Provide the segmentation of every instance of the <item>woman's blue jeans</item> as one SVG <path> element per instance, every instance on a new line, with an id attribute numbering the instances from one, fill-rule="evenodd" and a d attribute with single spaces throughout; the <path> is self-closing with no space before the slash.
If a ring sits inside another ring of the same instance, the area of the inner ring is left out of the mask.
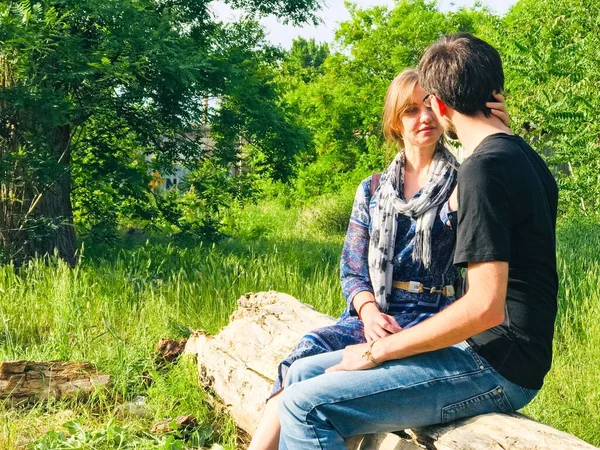
<path id="1" fill-rule="evenodd" d="M 343 437 L 359 434 L 388 432 L 448 422 L 462 418 L 490 412 L 510 413 L 521 408 L 531 401 L 538 392 L 514 384 L 501 376 L 465 342 L 451 347 L 399 360 L 389 361 L 371 370 L 324 373 L 325 369 L 340 362 L 342 351 L 316 355 L 295 361 L 289 369 L 280 401 L 280 413 L 281 429 L 280 450 L 347 449 Z"/>

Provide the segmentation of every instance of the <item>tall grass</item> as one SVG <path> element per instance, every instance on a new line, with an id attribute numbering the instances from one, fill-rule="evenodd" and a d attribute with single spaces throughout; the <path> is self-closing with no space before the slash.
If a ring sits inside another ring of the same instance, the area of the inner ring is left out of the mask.
<path id="1" fill-rule="evenodd" d="M 160 337 L 181 338 L 197 328 L 215 333 L 226 324 L 238 298 L 245 293 L 271 289 L 289 293 L 334 315 L 338 315 L 343 307 L 338 279 L 339 237 L 313 242 L 288 238 L 271 241 L 228 239 L 218 245 L 197 245 L 191 246 L 145 242 L 117 250 L 84 249 L 80 265 L 73 269 L 57 260 L 34 261 L 16 272 L 11 266 L 0 267 L 0 361 L 13 359 L 91 361 L 102 371 L 111 375 L 111 391 L 106 398 L 94 398 L 85 403 L 41 403 L 33 407 L 16 409 L 0 404 L 0 448 L 13 449 L 33 441 L 47 431 L 60 428 L 64 423 L 77 417 L 90 429 L 99 429 L 114 434 L 113 423 L 130 428 L 130 438 L 149 429 L 153 421 L 179 414 L 193 414 L 213 428 L 211 441 L 235 449 L 235 430 L 226 419 L 210 412 L 194 376 L 177 365 L 165 372 L 155 368 L 153 349 Z M 143 395 L 151 412 L 149 417 L 124 417 L 119 412 L 119 404 Z M 157 444 L 149 438 L 135 438 L 136 447 Z M 147 387 L 149 373 L 154 383 Z"/>
<path id="2" fill-rule="evenodd" d="M 50 430 L 61 430 L 65 422 L 77 420 L 85 430 L 99 430 L 100 436 L 115 434 L 114 427 L 122 427 L 133 448 L 170 448 L 167 442 L 147 434 L 153 421 L 182 414 L 195 414 L 205 426 L 207 446 L 218 444 L 226 448 L 235 448 L 235 429 L 231 421 L 210 410 L 196 381 L 193 364 L 184 362 L 165 369 L 158 369 L 153 362 L 153 347 L 161 337 L 184 337 L 193 329 L 203 329 L 214 333 L 226 324 L 238 298 L 245 293 L 272 289 L 288 293 L 331 315 L 338 315 L 345 306 L 338 281 L 339 259 L 343 236 L 330 230 L 324 232 L 304 222 L 307 212 L 290 210 L 274 203 L 267 207 L 261 205 L 236 213 L 230 237 L 217 245 L 208 246 L 150 242 L 126 243 L 119 249 L 84 248 L 81 264 L 73 270 L 58 261 L 35 261 L 17 272 L 11 267 L 0 268 L 0 359 L 61 360 L 90 360 L 112 377 L 111 391 L 82 402 L 44 402 L 22 409 L 0 404 L 0 448 L 41 445 L 41 437 Z M 547 424 L 577 435 L 595 445 L 600 445 L 600 373 L 600 288 L 598 282 L 600 275 L 600 225 L 574 225 L 561 227 L 559 234 L 560 309 L 557 323 L 554 366 L 542 391 L 525 412 Z M 141 395 L 145 397 L 150 413 L 143 417 L 122 416 L 118 404 Z"/>
<path id="3" fill-rule="evenodd" d="M 600 246 L 600 224 L 572 223 L 560 227 L 557 234 L 559 289 L 559 307 L 555 334 L 553 366 L 546 379 L 545 384 L 535 400 L 523 411 L 544 423 L 573 434 L 597 446 L 600 445 Z"/>

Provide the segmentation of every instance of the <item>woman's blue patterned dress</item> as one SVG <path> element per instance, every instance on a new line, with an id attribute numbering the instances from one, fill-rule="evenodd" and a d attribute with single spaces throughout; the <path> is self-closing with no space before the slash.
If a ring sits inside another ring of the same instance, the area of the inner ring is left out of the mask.
<path id="1" fill-rule="evenodd" d="M 352 300 L 356 294 L 362 291 L 373 292 L 368 271 L 368 252 L 371 229 L 371 214 L 379 197 L 379 189 L 371 196 L 371 176 L 362 181 L 357 191 L 341 257 L 341 278 L 342 290 L 347 303 L 347 307 L 336 324 L 314 330 L 304 336 L 286 359 L 279 364 L 278 377 L 272 389 L 271 396 L 279 392 L 288 369 L 294 360 L 309 356 L 342 349 L 349 345 L 366 342 L 363 329 L 363 324 L 352 304 Z M 441 286 L 452 284 L 460 277 L 460 273 L 453 263 L 455 240 L 456 212 L 449 212 L 447 199 L 438 209 L 438 218 L 435 222 L 431 233 L 432 263 L 427 270 L 421 263 L 412 261 L 413 240 L 415 235 L 416 220 L 404 215 L 399 215 L 395 249 L 393 278 L 398 281 L 417 281 L 426 286 Z M 402 328 L 408 328 L 424 320 L 448 306 L 454 299 L 439 294 L 421 293 L 412 293 L 398 289 L 392 289 L 392 299 L 387 314 L 393 315 Z M 399 188 L 402 193 L 405 189 L 401 181 Z"/>

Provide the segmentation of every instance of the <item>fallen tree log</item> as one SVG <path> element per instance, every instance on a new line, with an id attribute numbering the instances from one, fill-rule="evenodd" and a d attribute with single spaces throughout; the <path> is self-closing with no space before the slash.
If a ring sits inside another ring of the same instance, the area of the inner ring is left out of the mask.
<path id="1" fill-rule="evenodd" d="M 317 311 L 288 295 L 275 292 L 262 292 L 241 297 L 238 301 L 238 308 L 232 315 L 229 324 L 216 337 L 197 332 L 187 343 L 185 352 L 197 354 L 200 381 L 218 397 L 238 426 L 251 435 L 257 427 L 266 398 L 276 377 L 279 362 L 286 357 L 292 348 L 307 331 L 333 323 L 334 319 Z M 577 438 L 534 421 L 520 414 L 488 414 L 444 425 L 377 435 L 353 436 L 346 441 L 350 450 L 415 450 L 424 448 L 442 450 L 489 450 L 493 449 L 546 450 L 583 450 L 596 448 Z"/>
<path id="2" fill-rule="evenodd" d="M 98 372 L 92 364 L 85 362 L 65 362 L 55 361 L 41 362 L 23 361 L 6 361 L 0 362 L 0 400 L 8 400 L 13 403 L 18 403 L 33 400 L 42 400 L 50 398 L 65 398 L 89 394 L 96 388 L 107 386 L 110 380 L 109 376 Z"/>

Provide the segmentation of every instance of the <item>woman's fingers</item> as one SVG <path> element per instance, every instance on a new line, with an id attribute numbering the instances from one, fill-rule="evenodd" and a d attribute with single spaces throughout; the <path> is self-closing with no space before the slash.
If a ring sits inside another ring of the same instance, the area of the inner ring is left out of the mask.
<path id="1" fill-rule="evenodd" d="M 509 126 L 510 120 L 508 113 L 495 109 L 491 109 L 491 114 L 499 118 L 504 124 L 504 125 Z"/>
<path id="2" fill-rule="evenodd" d="M 365 331 L 365 336 L 369 338 L 370 338 L 371 341 L 379 339 L 389 335 L 389 333 L 377 323 L 375 323 Z"/>
<path id="3" fill-rule="evenodd" d="M 384 315 L 385 325 L 381 326 L 386 330 L 391 333 L 397 333 L 401 331 L 402 329 L 394 317 L 390 315 Z"/>
<path id="4" fill-rule="evenodd" d="M 380 339 L 380 337 L 377 333 L 372 330 L 369 330 L 368 337 L 366 334 L 367 338 L 367 342 L 369 343 L 376 340 Z"/>
<path id="5" fill-rule="evenodd" d="M 380 339 L 389 335 L 389 334 L 385 329 L 380 326 L 378 326 L 372 330 L 372 334 L 375 336 L 377 336 L 372 340 L 375 340 Z"/>
<path id="6" fill-rule="evenodd" d="M 486 102 L 486 107 L 487 107 L 493 111 L 490 111 L 496 115 L 500 113 L 505 114 L 506 114 L 506 108 L 502 105 L 504 105 L 504 103 L 490 102 Z"/>
<path id="7" fill-rule="evenodd" d="M 379 316 L 364 323 L 364 334 L 367 342 L 371 342 L 388 336 L 402 330 L 395 318 L 389 315 L 381 313 Z"/>

